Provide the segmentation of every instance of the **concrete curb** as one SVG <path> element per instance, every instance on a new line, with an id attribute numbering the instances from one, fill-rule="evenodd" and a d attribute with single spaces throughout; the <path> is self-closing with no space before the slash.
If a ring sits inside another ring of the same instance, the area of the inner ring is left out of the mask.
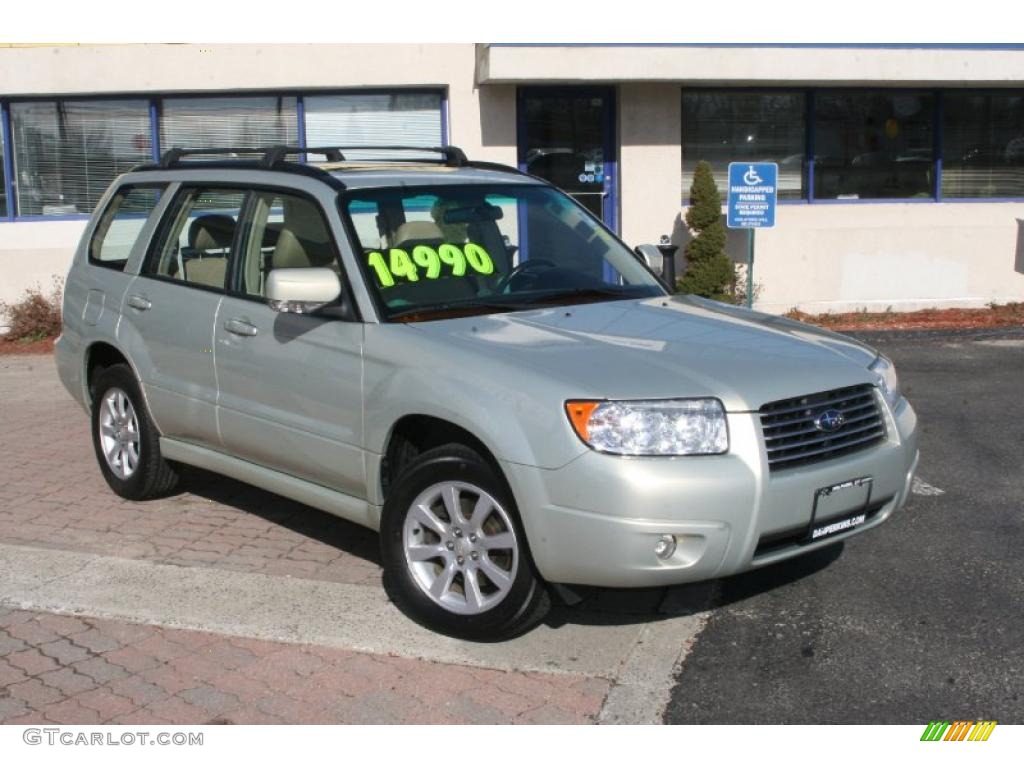
<path id="1" fill-rule="evenodd" d="M 80 615 L 283 642 L 300 643 L 508 671 L 574 674 L 606 679 L 614 684 L 600 717 L 600 722 L 660 723 L 678 663 L 707 619 L 704 614 L 685 613 L 669 592 L 660 612 L 664 618 L 612 624 L 601 622 L 568 623 L 557 628 L 544 625 L 515 640 L 491 644 L 470 643 L 437 635 L 409 621 L 388 602 L 381 588 L 205 568 L 191 568 L 84 553 L 0 544 L 0 603 L 28 610 Z"/>

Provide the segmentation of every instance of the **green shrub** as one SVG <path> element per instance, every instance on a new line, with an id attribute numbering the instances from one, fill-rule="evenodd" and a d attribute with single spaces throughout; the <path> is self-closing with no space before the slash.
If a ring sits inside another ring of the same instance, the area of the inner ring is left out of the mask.
<path id="1" fill-rule="evenodd" d="M 735 289 L 736 277 L 733 263 L 725 253 L 726 231 L 721 211 L 721 200 L 709 163 L 702 161 L 697 164 L 691 189 L 691 204 L 686 214 L 686 223 L 695 236 L 686 247 L 687 268 L 678 281 L 678 288 L 680 292 L 698 295 L 721 301 L 736 302 Z"/>
<path id="2" fill-rule="evenodd" d="M 19 341 L 36 341 L 59 335 L 61 328 L 61 309 L 63 281 L 55 275 L 50 293 L 45 295 L 38 284 L 27 289 L 22 299 L 14 303 L 0 302 L 0 311 L 6 318 L 6 323 L 11 326 L 6 338 Z"/>

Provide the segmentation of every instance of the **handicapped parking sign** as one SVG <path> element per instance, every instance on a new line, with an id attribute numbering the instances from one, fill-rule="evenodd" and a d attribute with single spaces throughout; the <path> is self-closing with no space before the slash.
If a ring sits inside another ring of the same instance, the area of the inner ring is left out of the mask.
<path id="1" fill-rule="evenodd" d="M 727 224 L 728 228 L 747 229 L 774 227 L 777 195 L 778 166 L 774 163 L 747 163 L 735 162 L 729 164 L 727 204 Z"/>

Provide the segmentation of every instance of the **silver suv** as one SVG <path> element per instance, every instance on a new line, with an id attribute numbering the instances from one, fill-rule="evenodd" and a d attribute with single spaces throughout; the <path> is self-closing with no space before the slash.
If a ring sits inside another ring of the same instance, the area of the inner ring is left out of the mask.
<path id="1" fill-rule="evenodd" d="M 916 418 L 889 360 L 854 340 L 787 320 L 666 291 L 647 247 L 632 251 L 572 199 L 538 179 L 507 167 L 467 160 L 458 149 L 379 148 L 371 160 L 353 161 L 347 148 L 169 151 L 160 162 L 119 176 L 100 203 L 84 234 L 69 274 L 57 358 L 62 382 L 90 414 L 98 466 L 115 494 L 134 500 L 170 493 L 183 463 L 222 473 L 380 531 L 388 594 L 406 614 L 437 631 L 474 640 L 507 637 L 532 626 L 548 606 L 549 586 L 641 587 L 711 579 L 790 558 L 880 525 L 906 501 L 918 455 Z M 327 156 L 322 164 L 299 162 L 301 151 Z"/>

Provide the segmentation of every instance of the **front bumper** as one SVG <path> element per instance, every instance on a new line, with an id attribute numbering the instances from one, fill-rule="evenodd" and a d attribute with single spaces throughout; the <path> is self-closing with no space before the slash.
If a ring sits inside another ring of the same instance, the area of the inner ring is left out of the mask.
<path id="1" fill-rule="evenodd" d="M 612 587 L 644 587 L 692 582 L 737 573 L 818 549 L 880 525 L 906 502 L 918 458 L 916 413 L 905 399 L 892 411 L 886 408 L 888 439 L 868 449 L 817 464 L 769 473 L 759 419 L 756 413 L 728 413 L 731 450 L 722 456 L 658 458 L 613 456 L 589 451 L 560 469 L 550 470 L 504 462 L 503 467 L 517 500 L 533 558 L 543 578 L 553 582 Z M 866 475 L 873 479 L 867 522 L 852 530 L 810 544 L 801 542 L 811 520 L 815 490 Z M 653 554 L 656 540 L 665 533 L 677 536 L 676 553 L 664 561 Z"/>

